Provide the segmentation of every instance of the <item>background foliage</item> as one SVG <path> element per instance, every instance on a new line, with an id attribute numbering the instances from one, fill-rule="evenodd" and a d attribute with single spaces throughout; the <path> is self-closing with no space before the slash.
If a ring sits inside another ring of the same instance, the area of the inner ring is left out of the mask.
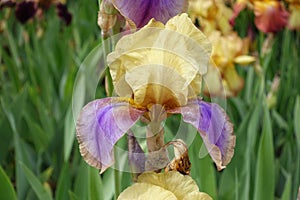
<path id="1" fill-rule="evenodd" d="M 74 138 L 75 131 L 72 113 L 72 97 L 76 74 L 83 60 L 93 48 L 101 42 L 101 35 L 96 23 L 98 6 L 95 0 L 71 1 L 68 6 L 74 18 L 70 26 L 65 26 L 56 16 L 53 7 L 45 13 L 43 20 L 36 19 L 24 25 L 16 21 L 9 9 L 0 10 L 1 30 L 0 37 L 0 104 L 0 199 L 112 199 L 121 191 L 132 183 L 130 174 L 110 169 L 100 176 L 97 170 L 87 165 L 80 156 L 77 142 Z M 245 87 L 237 97 L 227 99 L 227 111 L 234 124 L 237 138 L 234 158 L 225 170 L 218 172 L 209 156 L 199 159 L 199 152 L 202 141 L 199 136 L 194 139 L 189 151 L 192 164 L 192 176 L 198 184 L 201 191 L 207 192 L 215 199 L 296 199 L 300 182 L 300 81 L 299 77 L 300 71 L 300 33 L 284 30 L 275 35 L 269 51 L 263 54 L 262 50 L 267 35 L 257 32 L 255 43 L 259 60 L 258 65 L 239 68 L 239 74 L 244 77 Z M 176 116 L 167 121 L 167 136 L 172 137 L 171 133 L 175 132 L 180 118 Z M 281 77 L 278 91 L 272 91 L 272 83 L 275 76 Z M 105 96 L 103 84 L 100 80 L 97 97 Z M 243 35 L 243 20 L 249 20 L 241 18 L 237 26 Z M 127 140 L 123 139 L 120 145 Z"/>

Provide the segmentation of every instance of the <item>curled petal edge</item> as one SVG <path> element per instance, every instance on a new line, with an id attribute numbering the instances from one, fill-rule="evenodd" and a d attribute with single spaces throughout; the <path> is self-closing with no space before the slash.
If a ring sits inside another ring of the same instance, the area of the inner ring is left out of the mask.
<path id="1" fill-rule="evenodd" d="M 169 111 L 169 113 L 180 113 L 183 117 L 183 121 L 191 124 L 198 130 L 209 153 L 216 165 L 218 170 L 223 170 L 233 157 L 236 137 L 233 132 L 233 126 L 224 110 L 218 105 L 214 103 L 208 103 L 203 101 L 199 98 L 194 99 L 190 99 L 188 104 L 185 106 L 176 108 Z"/>
<path id="2" fill-rule="evenodd" d="M 92 101 L 85 106 L 80 113 L 76 123 L 76 134 L 79 144 L 80 152 L 86 162 L 90 165 L 101 170 L 100 173 L 104 172 L 109 167 L 114 163 L 113 150 L 114 145 L 136 122 L 144 113 L 145 111 L 136 108 L 130 105 L 129 100 L 121 98 L 113 97 L 111 98 L 106 98 Z"/>

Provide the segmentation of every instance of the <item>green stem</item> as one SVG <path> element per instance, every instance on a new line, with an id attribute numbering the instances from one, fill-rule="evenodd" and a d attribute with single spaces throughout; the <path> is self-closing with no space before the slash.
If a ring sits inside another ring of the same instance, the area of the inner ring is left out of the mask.
<path id="1" fill-rule="evenodd" d="M 100 11 L 100 7 L 102 0 L 98 0 L 98 3 L 99 9 Z"/>
<path id="2" fill-rule="evenodd" d="M 164 129 L 161 123 L 166 117 L 166 113 L 164 109 L 161 105 L 153 105 L 150 109 L 149 113 L 150 117 L 150 122 L 147 128 L 147 130 L 146 134 L 147 140 L 148 154 L 145 166 L 146 171 L 156 171 L 158 172 L 168 164 L 169 162 L 167 151 L 164 147 L 163 149 L 164 143 Z"/>
<path id="3" fill-rule="evenodd" d="M 153 171 L 160 172 L 169 162 L 167 151 L 164 147 L 163 149 L 164 143 L 164 132 L 163 128 L 157 133 L 153 133 L 149 127 L 148 126 L 146 136 L 147 134 L 147 141 L 148 153 L 145 165 L 145 171 Z"/>
<path id="4" fill-rule="evenodd" d="M 107 96 L 112 96 L 113 90 L 114 89 L 113 84 L 112 78 L 108 67 L 106 69 L 105 85 L 107 94 Z M 102 45 L 104 54 L 104 58 L 106 58 L 109 53 L 113 51 L 112 50 L 111 38 L 103 38 L 102 36 Z"/>
<path id="5" fill-rule="evenodd" d="M 120 173 L 116 168 L 115 166 L 114 169 L 114 182 L 115 192 L 114 199 L 116 200 L 118 197 L 121 191 L 120 190 Z"/>
<path id="6" fill-rule="evenodd" d="M 108 66 L 106 69 L 106 75 L 105 79 L 106 77 L 105 85 L 106 83 L 106 88 L 107 96 L 112 96 L 114 87 L 113 84 L 111 75 Z"/>

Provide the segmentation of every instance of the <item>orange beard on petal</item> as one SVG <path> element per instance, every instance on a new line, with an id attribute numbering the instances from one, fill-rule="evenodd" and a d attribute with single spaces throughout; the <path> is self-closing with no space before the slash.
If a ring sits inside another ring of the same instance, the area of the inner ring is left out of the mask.
<path id="1" fill-rule="evenodd" d="M 148 107 L 155 104 L 159 104 L 165 107 L 165 109 L 171 109 L 180 106 L 179 102 L 175 94 L 168 88 L 162 85 L 156 84 L 148 84 L 144 86 L 141 87 L 135 91 L 134 92 L 134 101 L 135 103 L 144 107 Z"/>

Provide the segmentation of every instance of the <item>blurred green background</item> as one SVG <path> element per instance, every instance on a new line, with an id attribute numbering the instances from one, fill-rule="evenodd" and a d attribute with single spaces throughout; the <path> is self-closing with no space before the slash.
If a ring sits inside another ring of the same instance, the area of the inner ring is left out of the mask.
<path id="1" fill-rule="evenodd" d="M 44 199 L 112 199 L 121 191 L 132 183 L 130 174 L 110 169 L 100 176 L 98 171 L 85 163 L 79 153 L 76 139 L 72 109 L 72 98 L 76 75 L 82 63 L 91 50 L 101 43 L 101 32 L 97 25 L 98 3 L 94 0 L 68 2 L 68 8 L 73 17 L 70 26 L 66 26 L 56 15 L 54 6 L 46 11 L 42 19 L 36 18 L 25 24 L 20 24 L 13 15 L 13 9 L 4 8 L 0 12 L 1 31 L 0 36 L 0 105 L 0 199 Z M 260 51 L 267 36 L 257 32 L 256 43 L 260 67 L 251 66 L 239 68 L 239 73 L 245 80 L 245 87 L 237 97 L 226 99 L 226 110 L 233 122 L 237 138 L 234 158 L 223 172 L 217 171 L 210 157 L 199 158 L 199 152 L 202 142 L 198 134 L 189 149 L 189 153 L 192 164 L 191 175 L 199 185 L 200 190 L 209 194 L 215 199 L 227 200 L 236 199 L 280 199 L 285 200 L 297 198 L 300 181 L 300 62 L 300 32 L 284 30 L 276 34 L 269 52 L 264 54 Z M 180 119 L 177 115 L 167 121 L 167 131 L 170 138 L 172 132 L 176 132 L 177 125 Z M 106 96 L 102 79 L 97 90 L 96 97 Z M 271 89 L 275 75 L 281 79 L 278 90 Z M 238 27 L 243 33 L 243 21 L 239 21 Z M 88 81 L 84 81 L 81 86 L 88 87 Z M 120 145 L 127 141 L 123 138 Z M 83 97 L 83 103 L 89 101 Z M 92 54 L 89 59 L 97 56 Z"/>

